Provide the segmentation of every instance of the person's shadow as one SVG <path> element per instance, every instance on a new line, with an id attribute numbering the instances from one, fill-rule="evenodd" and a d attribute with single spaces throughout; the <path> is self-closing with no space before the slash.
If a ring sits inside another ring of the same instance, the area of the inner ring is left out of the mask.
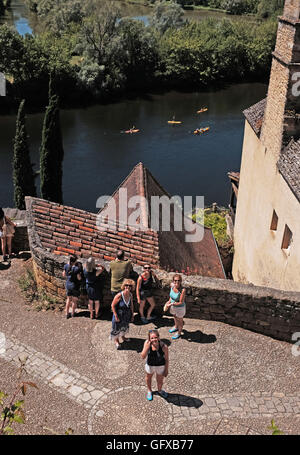
<path id="1" fill-rule="evenodd" d="M 130 340 L 129 342 L 123 342 L 122 345 L 121 350 L 130 350 L 135 351 L 139 353 L 142 352 L 144 346 L 145 340 L 145 339 L 136 338 L 130 337 L 130 333 L 127 337 L 131 339 Z M 170 346 L 170 341 L 165 339 L 161 339 L 162 342 L 168 346 Z"/>
<path id="2" fill-rule="evenodd" d="M 176 406 L 185 407 L 191 407 L 196 409 L 200 408 L 203 404 L 203 402 L 199 399 L 194 397 L 188 396 L 181 394 L 176 394 L 168 393 L 168 397 L 164 398 L 167 402 L 172 404 Z M 152 394 L 156 394 L 159 395 L 157 391 Z"/>
<path id="3" fill-rule="evenodd" d="M 194 342 L 203 344 L 207 344 L 216 342 L 217 339 L 215 335 L 211 334 L 206 334 L 198 330 L 192 332 L 186 331 L 188 330 L 183 329 L 183 333 L 180 338 L 187 340 L 189 342 Z"/>
<path id="4" fill-rule="evenodd" d="M 4 262 L 0 262 L 0 271 L 2 270 L 6 270 L 10 268 L 11 267 L 11 263 L 10 261 L 6 261 Z"/>
<path id="5" fill-rule="evenodd" d="M 129 336 L 131 335 L 128 335 L 128 338 L 130 338 L 130 341 L 125 341 L 122 343 L 121 344 L 121 351 L 135 351 L 138 353 L 142 352 L 145 340 L 144 339 L 134 338 Z"/>

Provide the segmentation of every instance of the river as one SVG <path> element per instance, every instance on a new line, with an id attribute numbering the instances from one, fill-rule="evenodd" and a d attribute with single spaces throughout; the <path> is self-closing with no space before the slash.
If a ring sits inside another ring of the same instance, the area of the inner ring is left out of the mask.
<path id="1" fill-rule="evenodd" d="M 244 125 L 243 110 L 265 97 L 267 88 L 266 84 L 237 84 L 218 91 L 189 93 L 172 92 L 161 94 L 147 94 L 143 97 L 125 100 L 116 103 L 79 109 L 61 110 L 61 118 L 65 155 L 63 169 L 63 192 L 65 204 L 92 211 L 96 211 L 96 201 L 99 196 L 111 194 L 138 162 L 142 161 L 160 183 L 171 195 L 188 196 L 204 195 L 206 205 L 216 202 L 227 207 L 229 201 L 230 187 L 227 171 L 238 171 L 240 167 Z M 12 159 L 13 148 L 12 143 L 15 131 L 15 115 L 0 116 L 0 190 L 2 207 L 13 206 Z M 35 164 L 35 170 L 39 169 L 39 151 L 43 118 L 43 114 L 28 115 L 27 125 L 32 160 Z M 22 17 L 27 14 L 21 1 L 14 0 L 15 16 L 20 13 L 15 24 L 19 32 L 26 30 Z M 193 135 L 193 130 L 200 126 L 210 126 L 210 131 L 199 136 Z M 133 125 L 140 129 L 139 133 L 131 135 L 122 133 Z M 183 123 L 177 126 L 171 126 L 166 123 L 174 117 Z M 208 107 L 208 111 L 202 114 L 195 113 L 202 107 Z M 143 11 L 139 10 L 137 15 L 142 15 Z"/>
<path id="2" fill-rule="evenodd" d="M 187 93 L 171 92 L 163 94 L 148 94 L 143 97 L 106 105 L 100 105 L 83 109 L 61 110 L 61 117 L 65 155 L 63 173 L 63 191 L 65 204 L 92 211 L 96 211 L 96 201 L 99 196 L 112 193 L 128 174 L 134 165 L 141 161 L 145 164 L 160 183 L 171 195 L 204 196 L 206 205 L 216 202 L 226 206 L 229 202 L 230 185 L 227 176 L 227 171 L 238 171 L 240 167 L 244 125 L 243 110 L 266 96 L 267 87 L 263 84 L 238 84 L 219 91 L 199 93 Z M 15 130 L 15 116 L 0 116 L 0 155 L 1 159 L 0 180 L 1 205 L 5 207 L 13 205 L 12 162 L 12 142 Z M 28 129 L 30 146 L 33 162 L 39 163 L 38 149 L 40 145 L 43 114 L 28 115 Z M 193 135 L 191 131 L 200 126 L 210 126 L 210 131 L 199 136 Z M 130 135 L 121 133 L 133 125 L 140 129 L 139 133 Z M 171 126 L 166 122 L 174 116 L 183 123 L 177 126 Z M 195 113 L 203 106 L 208 107 L 208 111 L 202 114 Z"/>

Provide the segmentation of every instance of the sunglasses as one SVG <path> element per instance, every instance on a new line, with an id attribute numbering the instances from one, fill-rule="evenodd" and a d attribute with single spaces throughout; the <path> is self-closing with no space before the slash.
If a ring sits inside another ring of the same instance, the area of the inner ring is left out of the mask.
<path id="1" fill-rule="evenodd" d="M 150 270 L 152 268 L 148 267 L 144 267 L 145 270 Z"/>
<path id="2" fill-rule="evenodd" d="M 181 282 L 181 280 L 174 280 L 174 282 Z"/>
<path id="3" fill-rule="evenodd" d="M 124 287 L 130 287 L 131 289 L 132 285 L 126 284 L 125 284 Z"/>

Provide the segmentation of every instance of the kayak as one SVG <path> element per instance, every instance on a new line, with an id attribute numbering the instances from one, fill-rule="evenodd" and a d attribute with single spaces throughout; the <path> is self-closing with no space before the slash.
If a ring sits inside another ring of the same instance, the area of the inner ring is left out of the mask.
<path id="1" fill-rule="evenodd" d="M 129 134 L 136 133 L 140 131 L 139 129 L 129 129 L 131 130 L 126 130 L 125 133 Z"/>
<path id="2" fill-rule="evenodd" d="M 180 124 L 183 122 L 179 121 L 177 121 L 171 120 L 173 121 L 168 121 L 168 124 Z"/>
<path id="3" fill-rule="evenodd" d="M 202 134 L 210 130 L 210 127 L 205 127 L 207 128 L 197 128 L 194 132 L 194 134 Z"/>
<path id="4" fill-rule="evenodd" d="M 207 108 L 203 108 L 197 111 L 198 114 L 204 112 L 205 112 L 209 109 Z"/>

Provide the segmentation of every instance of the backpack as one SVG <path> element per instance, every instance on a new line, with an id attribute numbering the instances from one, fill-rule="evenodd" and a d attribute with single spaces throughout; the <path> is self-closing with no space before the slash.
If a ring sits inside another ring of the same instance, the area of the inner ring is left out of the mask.
<path id="1" fill-rule="evenodd" d="M 75 266 L 70 267 L 69 265 L 69 269 L 67 275 L 69 278 L 70 282 L 75 283 L 77 283 L 78 279 L 77 281 L 77 273 L 74 272 L 74 268 Z"/>

